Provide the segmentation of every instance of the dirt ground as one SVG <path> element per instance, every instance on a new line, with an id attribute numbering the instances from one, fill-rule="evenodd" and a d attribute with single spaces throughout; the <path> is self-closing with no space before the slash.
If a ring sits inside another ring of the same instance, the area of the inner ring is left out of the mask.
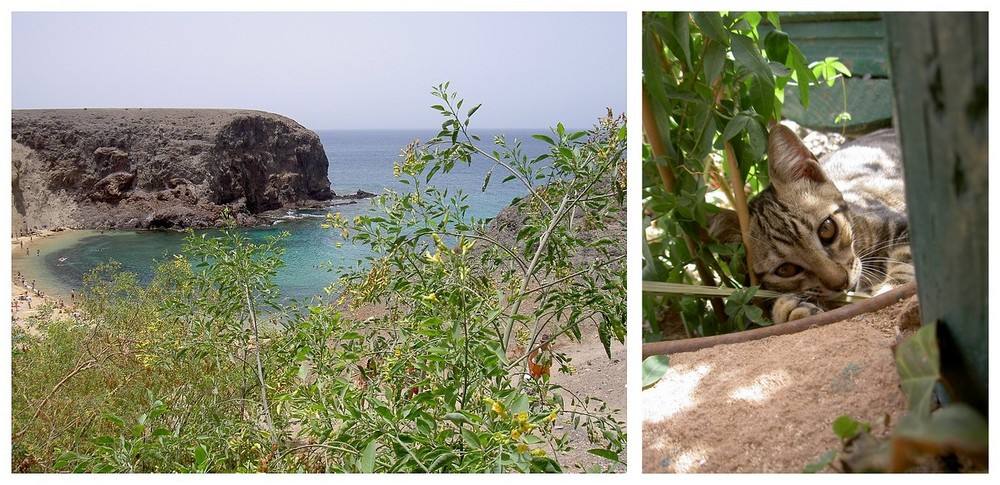
<path id="1" fill-rule="evenodd" d="M 620 421 L 626 421 L 626 347 L 612 340 L 611 354 L 613 358 L 609 359 L 599 339 L 596 326 L 582 326 L 582 338 L 580 342 L 572 342 L 567 337 L 556 341 L 555 350 L 564 353 L 572 359 L 571 363 L 577 371 L 571 375 L 556 373 L 555 365 L 549 382 L 559 385 L 581 397 L 588 396 L 602 398 L 607 404 L 609 409 L 619 409 L 620 413 L 615 416 Z M 594 465 L 606 466 L 612 463 L 608 460 L 591 454 L 587 450 L 596 447 L 588 442 L 586 429 L 573 429 L 569 416 L 564 412 L 560 417 L 558 423 L 566 433 L 571 433 L 570 443 L 574 450 L 568 453 L 562 454 L 558 458 L 564 472 L 582 472 Z M 565 403 L 569 406 L 570 395 L 564 392 Z M 623 473 L 627 470 L 623 466 L 616 470 Z M 620 457 L 625 460 L 625 451 Z"/>
<path id="2" fill-rule="evenodd" d="M 669 370 L 662 380 L 642 392 L 642 470 L 646 473 L 666 472 L 723 473 L 798 473 L 831 448 L 839 448 L 839 440 L 830 426 L 839 415 L 848 415 L 858 421 L 870 423 L 874 436 L 883 437 L 888 431 L 886 423 L 895 423 L 905 412 L 906 404 L 899 383 L 891 348 L 899 334 L 896 321 L 902 302 L 880 311 L 799 333 L 671 355 Z"/>

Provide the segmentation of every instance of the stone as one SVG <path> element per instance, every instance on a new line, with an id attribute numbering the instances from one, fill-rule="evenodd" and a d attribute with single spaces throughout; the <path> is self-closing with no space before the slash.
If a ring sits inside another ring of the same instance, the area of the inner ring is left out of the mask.
<path id="1" fill-rule="evenodd" d="M 318 136 L 289 118 L 267 112 L 248 110 L 184 109 L 54 109 L 12 111 L 12 148 L 13 222 L 16 227 L 36 228 L 46 226 L 94 229 L 121 227 L 159 228 L 215 227 L 224 208 L 229 208 L 241 225 L 258 224 L 256 216 L 265 211 L 315 205 L 333 197 L 327 175 L 329 163 Z"/>

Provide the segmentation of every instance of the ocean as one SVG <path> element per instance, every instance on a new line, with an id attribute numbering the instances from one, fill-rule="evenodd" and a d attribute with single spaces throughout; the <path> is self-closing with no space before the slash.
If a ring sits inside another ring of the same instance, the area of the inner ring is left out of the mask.
<path id="1" fill-rule="evenodd" d="M 157 261 L 166 261 L 180 251 L 185 233 L 167 230 L 131 231 L 74 231 L 44 244 L 40 256 L 14 253 L 14 266 L 29 268 L 28 279 L 37 278 L 43 291 L 66 295 L 72 290 L 79 291 L 84 275 L 100 263 L 113 260 L 121 264 L 123 270 L 136 273 L 142 283 L 150 282 Z M 341 212 L 348 220 L 371 209 L 370 200 L 360 200 L 350 204 L 335 199 L 328 208 L 290 211 L 271 221 L 271 226 L 240 229 L 253 241 L 262 241 L 268 236 L 287 231 L 290 235 L 285 241 L 284 266 L 274 280 L 286 299 L 308 300 L 324 294 L 323 289 L 338 279 L 338 268 L 353 266 L 368 254 L 368 249 L 341 239 L 339 231 L 322 229 L 320 225 L 328 212 Z M 437 132 L 413 130 L 317 130 L 329 160 L 329 178 L 332 190 L 339 195 L 353 194 L 360 190 L 377 194 L 388 188 L 401 192 L 410 188 L 393 177 L 393 162 L 401 162 L 400 153 L 414 139 L 425 141 L 433 137 Z M 450 192 L 462 188 L 468 195 L 469 215 L 479 218 L 493 217 L 515 198 L 525 195 L 527 191 L 516 181 L 500 184 L 505 174 L 497 167 L 486 192 L 481 191 L 485 175 L 492 165 L 486 158 L 478 157 L 469 168 L 458 164 L 451 173 L 435 175 L 433 184 Z M 532 138 L 531 134 L 550 134 L 548 129 L 479 130 L 485 148 L 491 152 L 494 134 L 504 134 L 507 141 L 520 140 L 523 154 L 530 158 L 546 152 L 548 145 Z"/>

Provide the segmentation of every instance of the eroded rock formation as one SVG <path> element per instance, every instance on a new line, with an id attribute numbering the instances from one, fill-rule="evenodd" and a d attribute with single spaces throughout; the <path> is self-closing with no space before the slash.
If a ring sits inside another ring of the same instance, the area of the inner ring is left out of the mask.
<path id="1" fill-rule="evenodd" d="M 255 223 L 255 215 L 265 211 L 317 203 L 333 198 L 328 178 L 328 160 L 317 135 L 288 118 L 266 112 L 241 110 L 180 109 L 78 109 L 70 110 L 13 110 L 12 137 L 13 232 L 29 229 L 64 227 L 87 228 L 175 228 L 215 226 L 223 209 L 228 207 L 242 225 Z"/>

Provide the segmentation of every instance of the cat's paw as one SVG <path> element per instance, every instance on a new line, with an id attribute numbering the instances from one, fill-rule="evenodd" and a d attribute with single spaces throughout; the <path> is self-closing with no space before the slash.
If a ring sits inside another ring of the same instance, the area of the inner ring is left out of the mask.
<path id="1" fill-rule="evenodd" d="M 777 299 L 772 308 L 772 321 L 777 324 L 800 319 L 823 312 L 823 309 L 812 303 L 790 296 L 782 296 Z"/>

